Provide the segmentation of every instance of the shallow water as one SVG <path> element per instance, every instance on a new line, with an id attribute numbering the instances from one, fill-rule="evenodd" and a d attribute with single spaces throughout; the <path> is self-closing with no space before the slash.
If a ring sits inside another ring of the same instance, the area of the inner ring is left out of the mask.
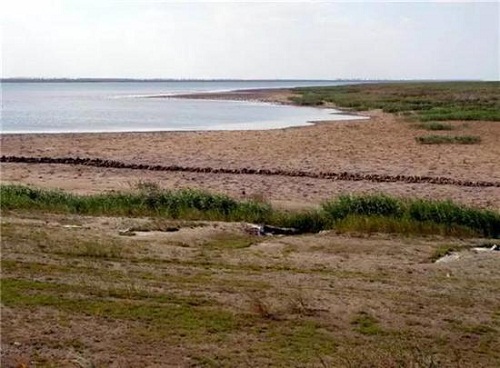
<path id="1" fill-rule="evenodd" d="M 293 87 L 298 86 L 339 85 L 345 83 L 329 82 L 237 81 L 212 82 L 206 81 L 175 81 L 171 82 L 116 82 L 68 83 L 2 83 L 2 103 L 1 126 L 2 133 L 40 133 L 95 132 L 152 131 L 236 130 L 254 130 L 280 128 L 305 125 L 312 121 L 353 119 L 351 116 L 343 115 L 334 110 L 305 107 L 288 106 L 254 102 L 197 100 L 166 98 L 144 98 L 159 95 L 171 95 L 182 93 L 235 90 L 240 89 Z"/>

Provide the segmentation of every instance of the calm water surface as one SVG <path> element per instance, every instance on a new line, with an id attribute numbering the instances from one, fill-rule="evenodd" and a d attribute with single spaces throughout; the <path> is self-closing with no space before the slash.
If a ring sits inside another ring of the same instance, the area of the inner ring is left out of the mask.
<path id="1" fill-rule="evenodd" d="M 218 130 L 254 130 L 280 128 L 304 125 L 311 121 L 332 120 L 345 120 L 352 117 L 336 113 L 336 110 L 304 107 L 285 106 L 253 102 L 194 100 L 167 98 L 145 98 L 160 95 L 174 95 L 179 93 L 214 92 L 242 89 L 332 85 L 345 84 L 336 82 L 312 82 L 254 81 L 238 82 L 234 81 L 216 82 L 201 81 L 176 82 L 103 82 L 81 83 L 1 83 L 2 94 L 1 129 L 2 133 L 51 133 L 76 132 L 167 131 Z"/>

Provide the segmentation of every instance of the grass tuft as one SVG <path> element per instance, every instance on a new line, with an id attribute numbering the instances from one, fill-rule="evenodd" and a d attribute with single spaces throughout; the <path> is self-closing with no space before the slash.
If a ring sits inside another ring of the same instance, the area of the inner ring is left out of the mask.
<path id="1" fill-rule="evenodd" d="M 351 325 L 353 325 L 355 330 L 360 333 L 364 335 L 377 335 L 383 333 L 383 331 L 379 325 L 377 319 L 366 312 L 361 311 L 351 322 Z"/>
<path id="2" fill-rule="evenodd" d="M 468 135 L 464 136 L 451 136 L 433 135 L 424 136 L 416 137 L 416 141 L 421 144 L 477 144 L 481 142 L 481 138 L 478 136 L 472 136 Z"/>
<path id="3" fill-rule="evenodd" d="M 372 195 L 368 196 L 341 196 L 336 200 L 332 202 L 328 202 L 323 205 L 323 209 L 333 218 L 337 220 L 345 218 L 350 215 L 376 216 L 393 217 L 401 217 L 402 213 L 401 201 L 397 199 L 384 195 Z"/>
<path id="4" fill-rule="evenodd" d="M 432 121 L 430 122 L 424 122 L 416 125 L 417 127 L 418 128 L 426 130 L 435 131 L 449 131 L 454 129 L 454 126 L 450 124 L 437 122 Z"/>

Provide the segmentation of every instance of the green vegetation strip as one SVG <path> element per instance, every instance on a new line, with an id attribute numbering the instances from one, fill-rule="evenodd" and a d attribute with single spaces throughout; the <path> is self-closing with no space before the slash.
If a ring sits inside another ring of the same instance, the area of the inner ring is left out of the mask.
<path id="1" fill-rule="evenodd" d="M 500 121 L 500 100 L 497 95 L 500 88 L 500 82 L 432 82 L 418 83 L 363 84 L 345 86 L 294 88 L 298 95 L 291 100 L 297 104 L 315 106 L 331 103 L 337 106 L 359 111 L 378 109 L 391 113 L 415 114 L 420 121 L 471 120 Z"/>
<path id="2" fill-rule="evenodd" d="M 117 319 L 136 320 L 158 324 L 177 330 L 195 332 L 201 336 L 205 333 L 229 331 L 235 328 L 236 320 L 231 312 L 215 308 L 202 299 L 193 298 L 189 299 L 181 299 L 172 295 L 150 295 L 146 293 L 134 293 L 116 290 L 108 295 L 108 291 L 92 290 L 85 287 L 27 280 L 13 279 L 3 279 L 1 287 L 2 291 L 2 302 L 8 306 L 34 307 L 45 306 L 53 307 L 67 312 L 78 313 Z"/>
<path id="3" fill-rule="evenodd" d="M 302 232 L 318 232 L 325 229 L 334 229 L 350 231 L 362 231 L 367 227 L 374 231 L 383 231 L 409 233 L 428 233 L 466 235 L 479 235 L 496 238 L 500 236 L 500 213 L 494 211 L 471 208 L 448 201 L 439 201 L 399 199 L 383 195 L 351 196 L 341 196 L 322 205 L 320 209 L 303 212 L 286 212 L 273 209 L 269 204 L 253 201 L 238 201 L 226 196 L 193 190 L 170 191 L 150 188 L 128 193 L 113 193 L 83 196 L 59 191 L 45 190 L 15 185 L 1 185 L 0 190 L 2 210 L 33 210 L 86 215 L 135 216 L 157 216 L 175 219 L 224 221 L 243 221 L 255 223 L 264 223 L 284 227 L 292 227 Z"/>
<path id="4" fill-rule="evenodd" d="M 416 141 L 421 144 L 476 144 L 481 142 L 481 138 L 477 136 L 453 136 L 433 135 L 424 136 L 416 137 Z"/>
<path id="5" fill-rule="evenodd" d="M 418 124 L 416 127 L 421 129 L 433 131 L 447 131 L 455 129 L 454 126 L 448 123 L 432 122 L 425 122 Z"/>

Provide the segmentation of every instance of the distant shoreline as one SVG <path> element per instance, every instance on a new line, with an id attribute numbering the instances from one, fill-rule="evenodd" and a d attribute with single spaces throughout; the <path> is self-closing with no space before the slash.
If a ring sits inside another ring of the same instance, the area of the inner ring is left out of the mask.
<path id="1" fill-rule="evenodd" d="M 340 79 L 333 80 L 325 79 L 184 79 L 154 78 L 150 79 L 122 78 L 28 78 L 20 77 L 18 78 L 1 78 L 0 82 L 5 83 L 87 83 L 132 82 L 180 82 L 184 83 L 188 82 L 336 82 L 359 82 L 365 80 L 360 80 L 350 79 L 346 80 Z"/>
<path id="2" fill-rule="evenodd" d="M 180 82 L 184 83 L 195 82 L 319 82 L 346 83 L 350 82 L 359 83 L 401 83 L 430 82 L 463 81 L 482 81 L 480 80 L 449 80 L 427 79 L 419 79 L 409 80 L 397 79 L 393 80 L 387 79 L 326 79 L 230 79 L 232 78 L 209 79 L 153 78 L 85 78 L 41 78 L 19 77 L 11 77 L 7 78 L 0 78 L 0 83 L 122 83 L 120 82 L 136 83 L 149 82 L 147 83 L 164 82 L 170 82 L 175 83 Z"/>

